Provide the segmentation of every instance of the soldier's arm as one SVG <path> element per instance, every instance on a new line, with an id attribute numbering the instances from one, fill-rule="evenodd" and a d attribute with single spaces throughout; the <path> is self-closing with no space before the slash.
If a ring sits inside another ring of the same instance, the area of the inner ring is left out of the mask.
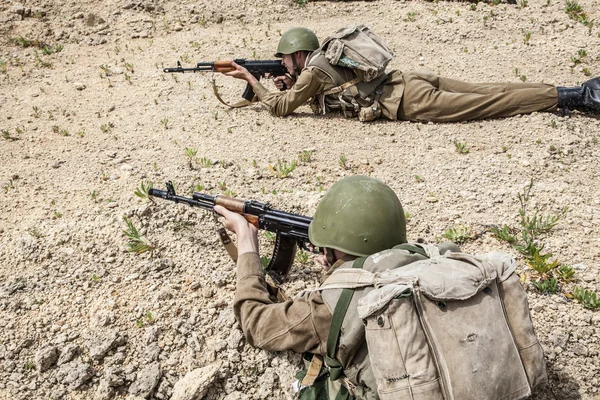
<path id="1" fill-rule="evenodd" d="M 273 303 L 269 297 L 260 260 L 259 254 L 254 252 L 240 254 L 237 264 L 237 282 L 234 300 L 234 313 L 249 344 L 267 350 L 275 351 L 292 350 L 300 353 L 307 352 L 322 354 L 326 352 L 326 342 L 331 320 L 331 313 L 323 301 L 319 293 L 310 293 L 282 303 Z"/>
<path id="2" fill-rule="evenodd" d="M 285 92 L 272 92 L 268 90 L 257 80 L 253 85 L 254 92 L 260 100 L 267 108 L 271 114 L 278 116 L 285 116 L 290 114 L 296 109 L 307 102 L 313 96 L 324 91 L 323 83 L 316 77 L 311 69 L 305 69 L 299 76 L 295 84 L 290 89 Z"/>

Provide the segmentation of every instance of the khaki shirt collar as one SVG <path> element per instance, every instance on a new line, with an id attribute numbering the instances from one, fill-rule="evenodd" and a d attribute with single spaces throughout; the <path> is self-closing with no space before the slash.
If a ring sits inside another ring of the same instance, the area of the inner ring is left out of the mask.
<path id="1" fill-rule="evenodd" d="M 345 263 L 354 261 L 354 260 L 359 257 L 353 255 L 347 254 L 345 254 L 342 258 L 338 259 L 326 272 L 322 277 L 322 281 L 326 280 L 335 270 Z"/>

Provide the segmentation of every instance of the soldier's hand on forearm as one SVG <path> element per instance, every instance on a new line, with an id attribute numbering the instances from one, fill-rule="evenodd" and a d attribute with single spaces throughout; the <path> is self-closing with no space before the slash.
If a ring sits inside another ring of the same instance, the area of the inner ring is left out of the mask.
<path id="1" fill-rule="evenodd" d="M 214 207 L 214 211 L 223 216 L 223 225 L 229 230 L 233 232 L 237 235 L 238 254 L 242 254 L 248 252 L 258 252 L 258 247 L 257 228 L 251 224 L 241 215 L 234 212 L 230 211 L 223 207 L 218 205 Z"/>
<path id="2" fill-rule="evenodd" d="M 289 76 L 285 75 L 281 76 L 279 76 L 274 78 L 274 83 L 277 88 L 277 89 L 282 90 L 288 89 L 292 87 L 294 83 L 294 82 Z"/>
<path id="3" fill-rule="evenodd" d="M 250 85 L 254 85 L 258 81 L 247 69 L 232 61 L 231 64 L 235 69 L 229 72 L 224 72 L 224 75 L 244 80 L 250 84 Z"/>

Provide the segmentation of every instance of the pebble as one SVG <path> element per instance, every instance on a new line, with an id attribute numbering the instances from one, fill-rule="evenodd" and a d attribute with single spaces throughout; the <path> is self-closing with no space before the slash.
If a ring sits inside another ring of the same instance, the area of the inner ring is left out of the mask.
<path id="1" fill-rule="evenodd" d="M 45 347 L 39 350 L 38 351 L 35 356 L 35 361 L 36 369 L 40 372 L 44 372 L 54 365 L 57 362 L 59 355 L 57 348 L 52 346 L 48 346 L 50 347 Z"/>
<path id="2" fill-rule="evenodd" d="M 144 398 L 148 398 L 153 392 L 157 385 L 162 373 L 159 362 L 155 362 L 145 366 L 145 367 L 141 369 L 137 375 L 136 379 L 127 390 L 130 395 L 137 396 Z"/>

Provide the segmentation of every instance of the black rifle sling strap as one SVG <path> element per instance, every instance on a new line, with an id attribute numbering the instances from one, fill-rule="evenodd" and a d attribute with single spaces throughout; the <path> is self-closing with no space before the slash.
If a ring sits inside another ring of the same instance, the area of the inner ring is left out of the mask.
<path id="1" fill-rule="evenodd" d="M 333 381 L 344 377 L 343 371 L 343 367 L 340 362 L 336 359 L 336 356 L 340 333 L 343 321 L 353 296 L 355 289 L 343 289 L 334 311 L 328 336 L 327 343 L 327 353 L 325 358 L 325 362 L 328 367 L 330 374 L 330 379 Z M 342 384 L 340 391 L 336 396 L 336 400 L 347 399 L 353 398 L 346 387 Z M 360 257 L 355 260 L 352 267 L 360 269 L 363 267 L 366 257 Z"/>

